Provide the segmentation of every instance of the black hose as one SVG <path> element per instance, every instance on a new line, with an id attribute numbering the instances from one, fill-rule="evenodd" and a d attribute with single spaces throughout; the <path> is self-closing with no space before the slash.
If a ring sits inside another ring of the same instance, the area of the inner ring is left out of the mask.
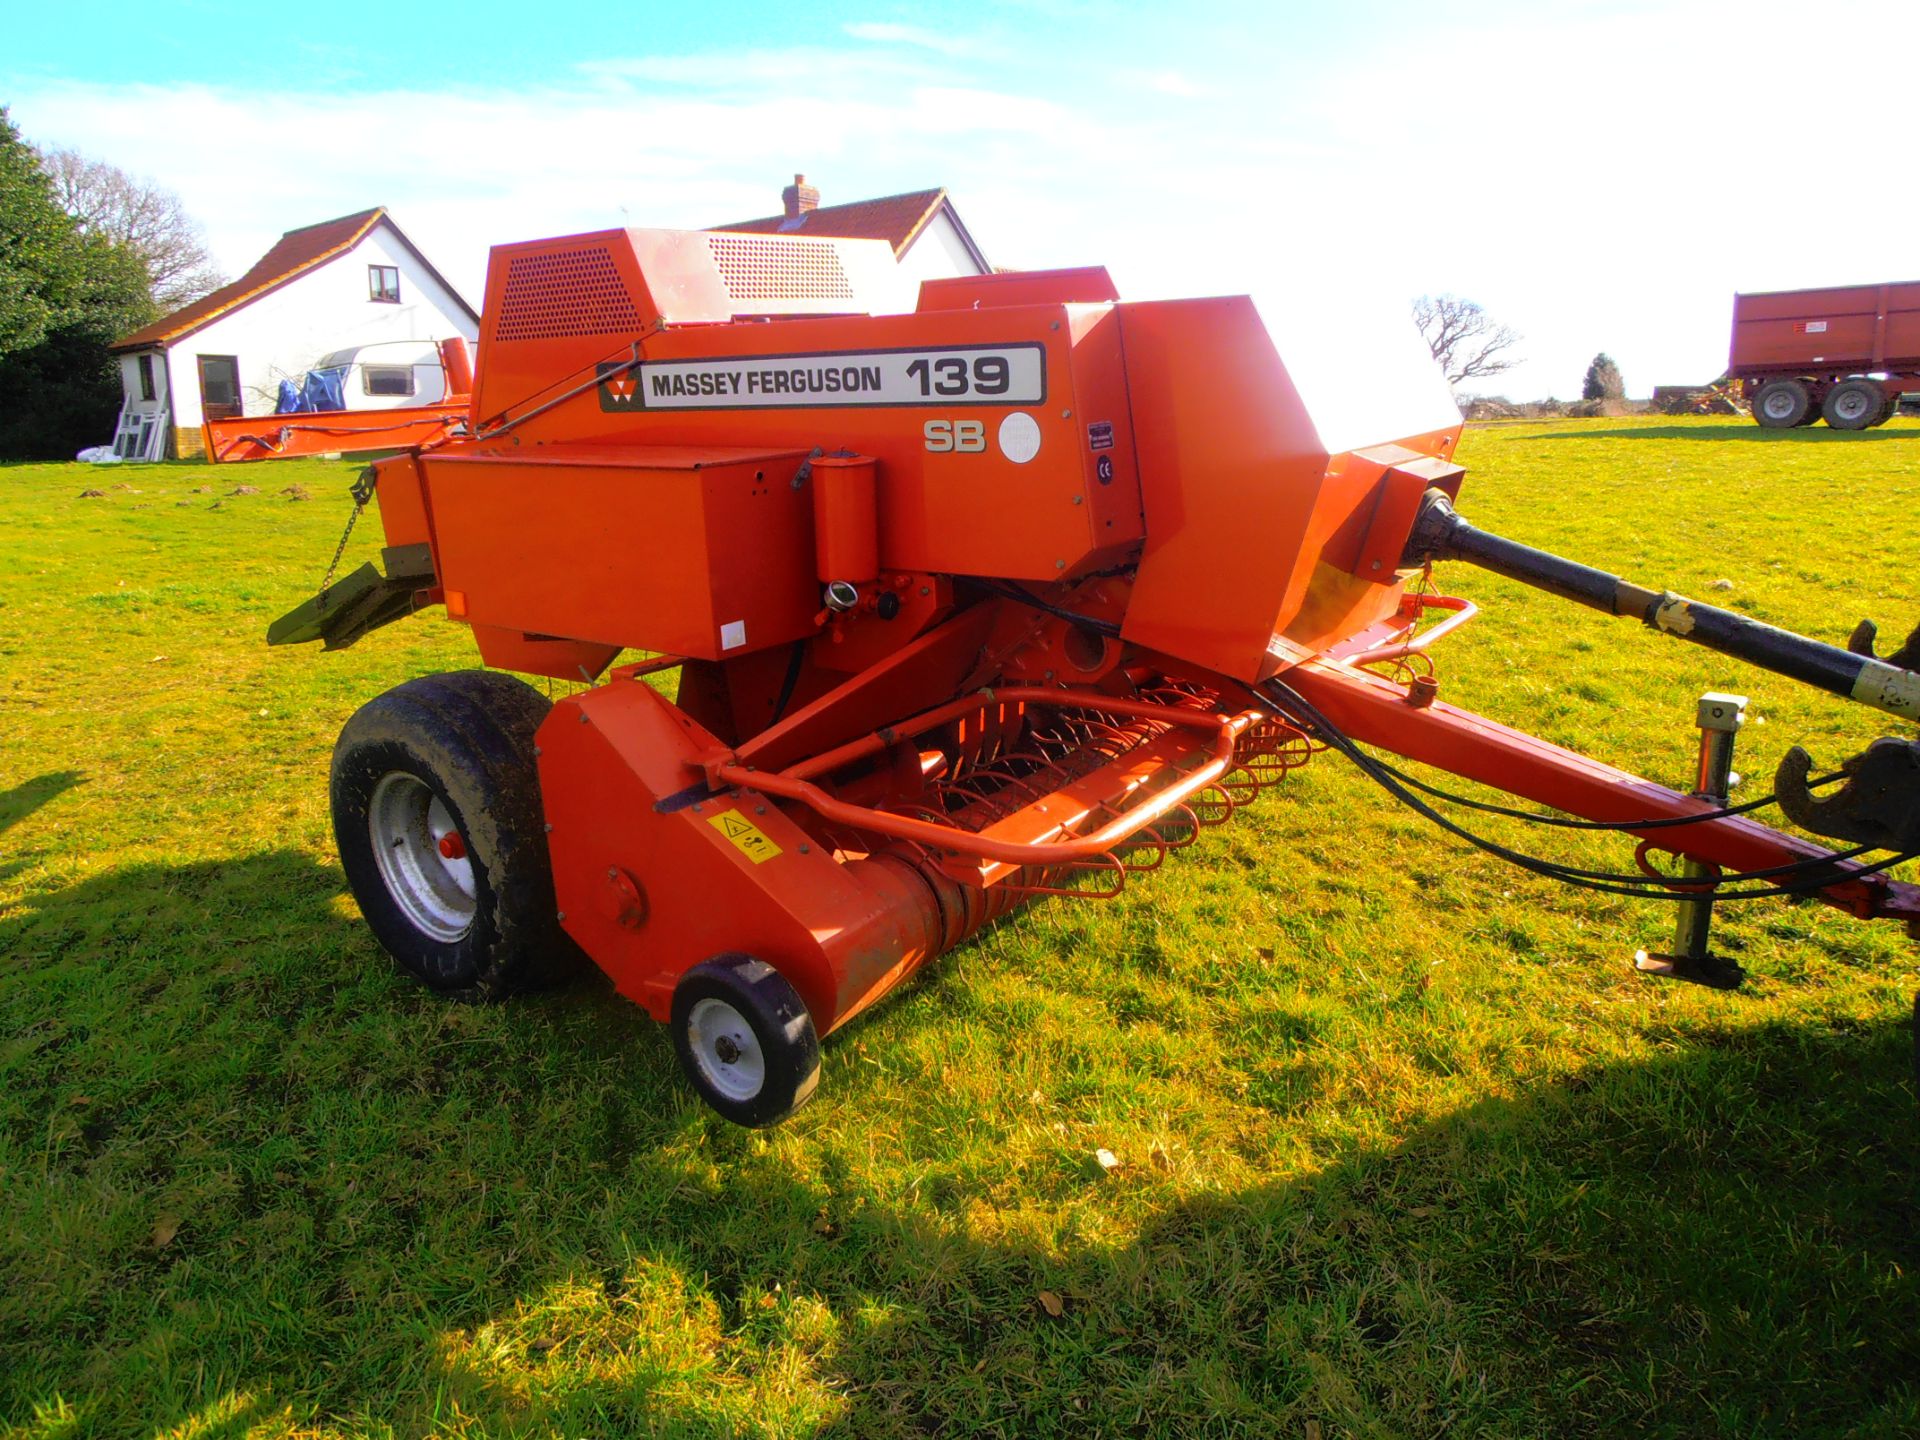
<path id="1" fill-rule="evenodd" d="M 980 577 L 968 577 L 969 582 L 993 595 L 1046 613 L 1095 634 L 1116 639 L 1120 637 L 1120 626 L 1113 622 L 1077 613 L 1044 601 L 1017 584 Z"/>
<path id="2" fill-rule="evenodd" d="M 1687 816 L 1614 821 L 1590 821 L 1520 809 L 1462 795 L 1424 781 L 1375 756 L 1374 762 L 1403 783 L 1434 797 L 1466 807 L 1534 824 L 1574 830 L 1626 832 L 1672 828 L 1751 813 L 1778 804 L 1777 793 L 1771 793 L 1753 800 Z M 1809 782 L 1809 790 L 1830 786 L 1848 778 L 1842 771 Z"/>
<path id="3" fill-rule="evenodd" d="M 1630 898 L 1676 902 L 1699 897 L 1700 891 L 1711 890 L 1713 900 L 1740 900 L 1803 895 L 1879 872 L 1912 857 L 1915 852 L 1899 853 L 1873 863 L 1836 872 L 1837 865 L 1880 847 L 1868 846 L 1761 870 L 1692 880 L 1586 870 L 1517 851 L 1470 830 L 1425 804 L 1388 765 L 1367 754 L 1307 699 L 1275 677 L 1260 686 L 1260 693 L 1290 722 L 1314 734 L 1354 762 L 1359 769 L 1401 803 L 1443 829 L 1482 850 L 1530 872 L 1579 888 Z M 1728 892 L 1724 887 L 1741 882 L 1804 874 L 1807 878 L 1797 882 Z M 1688 889 L 1677 892 L 1671 887 L 1683 883 Z M 1699 823 L 1700 817 L 1688 817 L 1685 823 Z"/>

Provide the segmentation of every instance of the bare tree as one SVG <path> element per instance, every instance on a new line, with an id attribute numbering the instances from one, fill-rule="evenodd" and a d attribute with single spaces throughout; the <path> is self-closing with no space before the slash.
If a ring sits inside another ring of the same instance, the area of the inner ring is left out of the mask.
<path id="1" fill-rule="evenodd" d="M 85 228 L 124 245 L 140 258 L 148 273 L 152 298 L 163 311 L 177 308 L 203 296 L 225 282 L 208 251 L 199 225 L 187 214 L 179 196 L 151 180 L 134 176 L 107 162 L 93 159 L 70 148 L 41 152 L 40 159 L 62 208 Z"/>
<path id="2" fill-rule="evenodd" d="M 1412 315 L 1436 362 L 1442 367 L 1450 386 L 1470 378 L 1496 375 L 1512 368 L 1518 360 L 1508 353 L 1522 339 L 1516 332 L 1492 319 L 1478 303 L 1448 295 L 1419 297 L 1412 303 Z"/>

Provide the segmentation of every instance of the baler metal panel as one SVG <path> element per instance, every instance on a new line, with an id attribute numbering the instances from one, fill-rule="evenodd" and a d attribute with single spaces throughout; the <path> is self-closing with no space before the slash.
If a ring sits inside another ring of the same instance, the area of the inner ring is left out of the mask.
<path id="1" fill-rule="evenodd" d="M 1143 533 L 1131 453 L 1119 335 L 1109 307 L 1039 306 L 680 327 L 655 332 L 639 343 L 644 363 L 637 373 L 614 375 L 591 397 L 528 420 L 516 429 L 525 443 L 556 438 L 587 445 L 753 445 L 850 450 L 879 460 L 880 563 L 885 569 L 1045 580 L 1118 561 Z M 863 394 L 849 403 L 801 402 L 787 392 L 692 397 L 655 393 L 662 366 L 745 381 L 775 358 L 791 372 L 871 368 L 890 355 L 894 366 L 1023 348 L 1041 356 L 1043 385 L 1011 404 L 972 387 L 952 397 L 939 394 L 940 377 L 922 378 L 927 393 L 902 404 L 890 393 Z M 539 344 L 495 344 L 487 352 L 489 394 L 538 395 L 557 372 L 617 364 L 632 352 L 609 342 L 580 340 L 564 365 Z"/>
<path id="2" fill-rule="evenodd" d="M 1148 536 L 1122 631 L 1127 639 L 1244 681 L 1262 678 L 1394 613 L 1401 587 L 1393 573 L 1359 579 L 1347 572 L 1378 501 L 1386 466 L 1361 454 L 1330 454 L 1251 301 L 1244 297 L 1119 305 Z M 1416 453 L 1446 453 L 1458 426 L 1400 438 Z M 1430 412 L 1416 406 L 1405 423 L 1431 424 Z"/>
<path id="3" fill-rule="evenodd" d="M 803 457 L 799 452 L 712 447 L 702 450 L 631 447 L 618 451 L 550 446 L 531 454 L 448 453 L 423 459 L 436 532 L 436 568 L 451 608 L 476 624 L 713 660 L 810 636 L 817 604 L 807 494 L 791 483 Z"/>

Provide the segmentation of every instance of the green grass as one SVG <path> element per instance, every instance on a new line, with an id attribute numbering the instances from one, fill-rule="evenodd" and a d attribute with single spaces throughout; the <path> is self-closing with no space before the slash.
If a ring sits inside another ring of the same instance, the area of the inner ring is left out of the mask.
<path id="1" fill-rule="evenodd" d="M 1718 936 L 1754 978 L 1733 996 L 1636 978 L 1627 957 L 1666 938 L 1666 910 L 1559 889 L 1447 842 L 1326 757 L 1115 903 L 1044 905 L 995 928 L 827 1045 L 821 1097 L 785 1128 L 750 1135 L 707 1115 L 679 1080 L 664 1032 L 600 984 L 489 1009 L 445 1005 L 398 977 L 356 920 L 328 838 L 324 777 L 332 737 L 358 702 L 414 674 L 475 663 L 465 631 L 433 615 L 390 628 L 343 655 L 267 650 L 265 623 L 312 590 L 345 518 L 349 464 L 0 469 L 0 1433 L 16 1437 L 308 1435 L 1912 1435 L 1920 1425 L 1920 1266 L 1908 1007 L 1920 965 L 1898 929 L 1771 901 L 1725 914 Z M 1901 633 L 1920 613 L 1920 423 L 1851 437 L 1719 421 L 1554 423 L 1470 432 L 1465 511 L 1480 524 L 1831 639 L 1868 614 Z M 1882 730 L 1874 715 L 1472 571 L 1442 576 L 1487 612 L 1441 652 L 1445 697 L 1673 783 L 1690 777 L 1695 694 L 1730 687 L 1755 699 L 1737 768 L 1764 781 L 1795 739 L 1827 766 Z M 1619 865 L 1624 847 L 1574 841 L 1556 852 Z"/>

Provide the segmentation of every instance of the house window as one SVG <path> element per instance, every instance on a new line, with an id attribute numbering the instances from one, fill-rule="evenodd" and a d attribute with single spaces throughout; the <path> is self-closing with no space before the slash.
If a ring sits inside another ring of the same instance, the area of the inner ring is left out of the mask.
<path id="1" fill-rule="evenodd" d="M 156 400 L 156 392 L 153 363 L 153 357 L 149 354 L 141 354 L 137 360 L 141 400 L 149 402 Z"/>
<path id="2" fill-rule="evenodd" d="M 376 302 L 399 304 L 400 298 L 398 267 L 381 265 L 369 265 L 370 299 Z"/>
<path id="3" fill-rule="evenodd" d="M 365 365 L 362 370 L 364 393 L 374 396 L 412 396 L 415 392 L 414 372 L 412 366 Z"/>

